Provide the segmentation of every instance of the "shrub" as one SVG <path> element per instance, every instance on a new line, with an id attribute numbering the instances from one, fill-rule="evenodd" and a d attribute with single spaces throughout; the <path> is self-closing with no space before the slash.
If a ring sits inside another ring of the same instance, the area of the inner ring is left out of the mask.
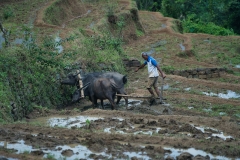
<path id="1" fill-rule="evenodd" d="M 3 9 L 3 18 L 6 20 L 9 18 L 14 16 L 14 12 L 12 8 L 13 7 L 7 6 Z"/>
<path id="2" fill-rule="evenodd" d="M 191 15 L 189 19 L 188 17 L 186 21 L 185 19 L 182 24 L 183 24 L 183 28 L 184 32 L 191 33 L 203 33 L 215 35 L 220 35 L 225 36 L 230 35 L 234 35 L 234 33 L 232 29 L 226 29 L 222 27 L 218 26 L 211 22 L 205 23 L 201 21 L 197 22 L 191 20 Z"/>

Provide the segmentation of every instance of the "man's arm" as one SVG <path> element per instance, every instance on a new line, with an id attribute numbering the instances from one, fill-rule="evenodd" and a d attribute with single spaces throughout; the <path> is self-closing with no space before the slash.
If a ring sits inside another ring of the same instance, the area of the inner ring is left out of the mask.
<path id="1" fill-rule="evenodd" d="M 142 65 L 138 67 L 135 71 L 136 72 L 140 69 L 144 67 L 146 64 L 147 63 L 143 63 Z"/>
<path id="2" fill-rule="evenodd" d="M 158 70 L 163 78 L 163 80 L 166 76 L 162 70 L 160 68 L 156 60 L 154 59 L 152 59 L 151 62 Z"/>
<path id="3" fill-rule="evenodd" d="M 161 75 L 163 78 L 163 80 L 166 76 L 162 70 L 160 68 L 158 64 L 157 66 L 156 66 L 158 70 L 161 74 Z"/>

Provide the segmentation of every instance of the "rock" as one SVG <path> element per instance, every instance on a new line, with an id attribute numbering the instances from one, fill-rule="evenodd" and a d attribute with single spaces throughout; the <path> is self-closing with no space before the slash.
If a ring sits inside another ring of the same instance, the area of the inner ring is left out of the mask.
<path id="1" fill-rule="evenodd" d="M 138 160 L 138 158 L 134 156 L 135 157 L 131 157 L 131 160 Z"/>
<path id="2" fill-rule="evenodd" d="M 170 156 L 169 156 L 164 160 L 174 160 L 174 158 Z"/>
<path id="3" fill-rule="evenodd" d="M 208 155 L 204 157 L 200 155 L 198 155 L 194 157 L 193 160 L 210 160 L 210 157 Z"/>
<path id="4" fill-rule="evenodd" d="M 61 152 L 61 154 L 65 156 L 70 157 L 74 154 L 72 150 L 68 149 Z"/>
<path id="5" fill-rule="evenodd" d="M 40 155 L 44 155 L 44 152 L 41 150 L 37 150 L 35 151 L 31 151 L 32 156 L 33 155 L 40 156 Z"/>
<path id="6" fill-rule="evenodd" d="M 182 153 L 178 156 L 177 155 L 177 160 L 192 160 L 193 158 L 192 159 L 193 155 L 191 155 L 191 154 L 187 152 L 184 152 Z"/>

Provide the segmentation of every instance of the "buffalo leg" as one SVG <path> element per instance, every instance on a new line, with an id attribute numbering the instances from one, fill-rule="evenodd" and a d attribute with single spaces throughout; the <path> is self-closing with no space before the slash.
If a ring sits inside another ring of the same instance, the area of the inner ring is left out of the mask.
<path id="1" fill-rule="evenodd" d="M 108 99 L 111 105 L 112 110 L 114 110 L 116 106 L 114 102 L 113 97 L 111 95 L 107 95 L 107 99 Z"/>
<path id="2" fill-rule="evenodd" d="M 97 105 L 97 98 L 93 96 L 91 97 L 92 101 L 93 108 L 94 110 Z"/>
<path id="3" fill-rule="evenodd" d="M 105 107 L 103 103 L 103 99 L 101 99 L 101 103 L 102 109 L 105 109 Z"/>
<path id="4" fill-rule="evenodd" d="M 117 96 L 117 100 L 116 104 L 120 104 L 119 103 L 122 97 L 121 96 Z M 128 98 L 127 97 L 123 97 L 125 100 L 125 104 L 127 107 L 128 103 Z M 118 92 L 118 94 L 122 94 L 127 95 L 126 92 Z"/>

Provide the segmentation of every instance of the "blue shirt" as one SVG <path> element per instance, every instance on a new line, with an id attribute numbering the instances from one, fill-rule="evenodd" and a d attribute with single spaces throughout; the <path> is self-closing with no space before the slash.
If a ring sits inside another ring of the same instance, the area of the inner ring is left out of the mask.
<path id="1" fill-rule="evenodd" d="M 146 65 L 148 65 L 148 71 L 149 77 L 158 77 L 159 75 L 158 71 L 157 66 L 158 65 L 156 61 L 153 57 L 149 56 L 148 55 L 148 59 L 143 63 Z"/>
<path id="2" fill-rule="evenodd" d="M 148 57 L 147 61 L 146 59 L 144 63 L 146 66 L 147 62 L 151 61 L 152 65 L 156 67 L 157 67 L 158 63 L 157 65 L 157 62 L 153 57 L 149 56 Z"/>

